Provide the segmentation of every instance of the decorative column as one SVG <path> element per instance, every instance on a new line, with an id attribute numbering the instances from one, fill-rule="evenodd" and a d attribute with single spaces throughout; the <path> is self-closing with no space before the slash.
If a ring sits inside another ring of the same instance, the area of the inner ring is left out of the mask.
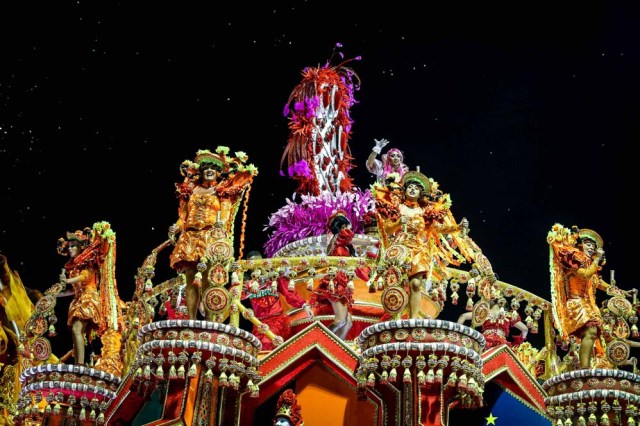
<path id="1" fill-rule="evenodd" d="M 485 340 L 483 335 L 475 330 L 457 323 L 442 320 L 428 319 L 403 319 L 379 323 L 366 328 L 357 339 L 361 352 L 361 359 L 355 373 L 361 392 L 366 387 L 389 386 L 397 387 L 401 392 L 402 425 L 446 425 L 446 418 L 449 406 L 453 404 L 462 408 L 474 408 L 482 406 L 483 400 L 484 383 L 481 354 L 484 350 Z"/>

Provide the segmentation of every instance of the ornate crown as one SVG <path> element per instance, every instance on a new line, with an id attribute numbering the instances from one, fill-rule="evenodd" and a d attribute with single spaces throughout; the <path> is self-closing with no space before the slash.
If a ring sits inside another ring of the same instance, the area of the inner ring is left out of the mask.
<path id="1" fill-rule="evenodd" d="M 285 418 L 289 420 L 292 426 L 303 426 L 303 422 L 301 412 L 301 407 L 297 403 L 297 399 L 295 393 L 290 389 L 286 389 L 280 396 L 277 403 L 277 411 L 274 420 L 274 425 L 278 418 Z"/>
<path id="2" fill-rule="evenodd" d="M 91 233 L 92 233 L 91 228 L 86 228 L 83 230 L 77 230 L 73 232 L 66 232 L 66 238 L 59 238 L 57 242 L 57 252 L 63 255 L 67 255 L 68 253 L 69 244 L 72 242 L 76 243 L 83 249 L 89 245 L 90 241 Z"/>

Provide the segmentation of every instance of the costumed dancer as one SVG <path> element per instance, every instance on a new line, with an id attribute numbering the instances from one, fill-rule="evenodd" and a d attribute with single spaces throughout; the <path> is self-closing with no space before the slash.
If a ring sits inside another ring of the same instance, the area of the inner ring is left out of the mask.
<path id="1" fill-rule="evenodd" d="M 528 328 L 521 320 L 520 316 L 515 312 L 508 313 L 505 308 L 507 301 L 498 291 L 492 295 L 492 298 L 489 303 L 490 308 L 485 320 L 481 323 L 481 330 L 485 338 L 486 343 L 485 350 L 505 344 L 511 347 L 516 347 L 526 340 L 528 333 Z M 466 312 L 459 316 L 457 323 L 462 324 L 468 321 L 472 321 L 473 326 L 473 312 Z M 511 336 L 510 333 L 512 328 L 518 329 L 520 334 Z"/>
<path id="2" fill-rule="evenodd" d="M 304 308 L 309 317 L 314 317 L 308 303 L 294 288 L 290 288 L 290 278 L 283 273 L 276 278 L 276 288 L 273 283 L 260 269 L 254 269 L 249 279 L 245 280 L 242 298 L 250 301 L 255 317 L 273 333 L 285 340 L 291 336 L 290 319 L 286 314 L 280 299 L 280 294 L 284 297 L 287 303 L 295 308 Z M 261 330 L 261 326 L 255 324 L 252 333 L 261 340 L 263 350 L 272 350 L 275 346 L 272 340 Z M 251 251 L 246 259 L 260 259 L 263 255 L 258 251 Z"/>
<path id="3" fill-rule="evenodd" d="M 578 366 L 583 369 L 597 367 L 610 368 L 610 364 L 606 357 L 603 343 L 600 339 L 603 331 L 603 318 L 596 301 L 596 289 L 607 290 L 610 286 L 602 281 L 600 272 L 605 261 L 602 237 L 593 230 L 573 228 L 568 229 L 559 224 L 555 224 L 546 239 L 550 246 L 550 261 L 552 305 L 555 324 L 560 333 L 559 337 L 566 342 L 573 337 L 578 345 Z"/>
<path id="4" fill-rule="evenodd" d="M 176 185 L 179 202 L 178 221 L 169 227 L 169 238 L 173 240 L 179 235 L 173 251 L 170 256 L 170 266 L 185 275 L 187 312 L 190 319 L 196 319 L 202 292 L 209 287 L 207 260 L 205 254 L 208 244 L 213 241 L 212 229 L 217 222 L 221 222 L 232 243 L 233 237 L 234 221 L 242 200 L 247 200 L 250 186 L 258 170 L 251 164 L 244 166 L 247 156 L 244 152 L 236 152 L 233 158 L 228 157 L 229 147 L 219 146 L 214 153 L 208 150 L 198 150 L 194 162 L 186 161 L 181 164 L 181 173 L 185 178 L 183 182 Z M 244 220 L 240 244 L 240 252 L 243 248 Z"/>
<path id="5" fill-rule="evenodd" d="M 410 268 L 408 272 L 409 300 L 409 318 L 420 318 L 420 305 L 423 288 L 430 287 L 429 282 L 434 279 L 439 280 L 448 277 L 446 268 L 449 264 L 458 265 L 461 261 L 460 253 L 454 252 L 452 247 L 443 244 L 440 235 L 445 234 L 466 234 L 469 222 L 464 217 L 459 224 L 446 224 L 445 219 L 450 213 L 449 209 L 451 204 L 448 197 L 441 197 L 436 200 L 430 200 L 431 185 L 429 179 L 422 173 L 414 171 L 404 173 L 400 186 L 375 187 L 376 208 L 382 224 L 382 239 L 386 248 L 392 245 L 402 245 L 408 249 Z"/>
<path id="6" fill-rule="evenodd" d="M 353 295 L 354 291 L 353 282 L 345 272 L 340 269 L 335 272 L 331 271 L 321 279 L 311 298 L 311 305 L 318 309 L 322 306 L 330 305 L 334 314 L 334 321 L 329 327 L 337 336 L 344 340 L 352 326 L 351 309 L 354 302 Z M 327 247 L 327 255 L 332 256 L 355 256 L 355 250 L 351 242 L 354 236 L 351 223 L 344 211 L 336 211 L 328 220 L 329 229 L 333 235 Z"/>
<path id="7" fill-rule="evenodd" d="M 409 167 L 404 162 L 404 154 L 398 148 L 390 148 L 387 153 L 382 155 L 380 161 L 376 157 L 381 154 L 381 150 L 390 142 L 386 139 L 378 140 L 374 138 L 375 145 L 366 161 L 366 167 L 369 172 L 376 176 L 377 182 L 382 184 L 386 184 L 388 178 L 393 177 L 395 182 L 399 182 L 407 171 L 409 171 Z"/>
<path id="8" fill-rule="evenodd" d="M 67 255 L 71 258 L 65 265 L 60 277 L 60 284 L 72 285 L 74 297 L 69 307 L 68 324 L 72 331 L 75 365 L 86 365 L 85 348 L 85 339 L 92 340 L 94 335 L 100 336 L 102 345 L 101 356 L 94 368 L 119 375 L 123 368 L 120 353 L 123 322 L 122 308 L 124 304 L 118 294 L 115 276 L 115 235 L 108 222 L 96 222 L 93 227 L 66 233 L 66 238 L 59 238 L 57 245 L 58 254 Z"/>
<path id="9" fill-rule="evenodd" d="M 67 325 L 71 328 L 75 365 L 85 365 L 85 338 L 92 340 L 93 335 L 97 333 L 103 322 L 103 314 L 100 302 L 98 290 L 99 253 L 95 247 L 89 247 L 91 232 L 90 228 L 73 232 L 67 232 L 66 237 L 58 239 L 57 250 L 60 255 L 68 255 L 70 259 L 65 265 L 59 279 L 61 284 L 73 286 L 73 299 L 69 305 Z"/>

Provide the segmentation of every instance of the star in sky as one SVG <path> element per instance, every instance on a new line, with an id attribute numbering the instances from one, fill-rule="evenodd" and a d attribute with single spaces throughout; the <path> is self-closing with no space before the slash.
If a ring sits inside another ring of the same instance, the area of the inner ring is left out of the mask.
<path id="1" fill-rule="evenodd" d="M 496 425 L 495 421 L 499 418 L 498 417 L 494 417 L 492 413 L 490 413 L 490 416 L 485 418 L 487 422 L 486 425 Z"/>

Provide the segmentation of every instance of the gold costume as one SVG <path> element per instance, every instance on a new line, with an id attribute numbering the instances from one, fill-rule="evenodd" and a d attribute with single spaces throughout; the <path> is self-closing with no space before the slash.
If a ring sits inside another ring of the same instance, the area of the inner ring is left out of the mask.
<path id="1" fill-rule="evenodd" d="M 561 270 L 558 278 L 559 290 L 555 308 L 560 329 L 564 339 L 573 334 L 579 338 L 585 326 L 594 325 L 599 327 L 602 323 L 602 317 L 595 298 L 596 289 L 601 287 L 596 263 L 580 250 L 560 244 L 552 244 L 553 253 Z"/>
<path id="2" fill-rule="evenodd" d="M 444 225 L 438 222 L 443 220 L 446 211 L 441 206 L 425 207 L 410 205 L 406 202 L 398 206 L 399 215 L 406 218 L 406 222 L 403 226 L 399 221 L 387 222 L 385 233 L 390 234 L 389 243 L 403 245 L 408 249 L 411 267 L 408 275 L 410 277 L 420 273 L 434 274 L 438 279 L 447 276 L 446 268 L 447 264 L 458 263 L 452 255 L 441 243 L 440 234 L 458 232 L 461 228 L 457 225 Z"/>
<path id="3" fill-rule="evenodd" d="M 100 299 L 97 287 L 97 270 L 94 268 L 89 268 L 85 267 L 73 267 L 67 270 L 68 278 L 73 278 L 79 276 L 83 277 L 81 280 L 72 284 L 74 292 L 74 298 L 70 304 L 67 323 L 70 327 L 75 320 L 89 321 L 88 329 L 97 330 L 103 322 L 103 315 L 100 306 Z"/>
<path id="4" fill-rule="evenodd" d="M 122 344 L 121 341 L 122 334 L 118 331 L 109 329 L 103 333 L 101 337 L 102 348 L 100 357 L 93 368 L 113 374 L 117 376 L 122 376 L 123 365 L 123 361 L 120 353 Z"/>
<path id="5" fill-rule="evenodd" d="M 592 258 L 593 253 L 587 253 L 581 245 L 580 238 L 587 238 L 594 242 L 597 249 L 603 246 L 601 237 L 591 230 L 585 229 L 578 230 L 575 226 L 571 230 L 556 223 L 546 238 L 549 244 L 551 283 L 552 309 L 555 327 L 564 343 L 570 341 L 572 336 L 581 348 L 587 331 L 591 328 L 595 329 L 596 336 L 593 340 L 593 348 L 589 360 L 581 359 L 580 364 L 590 364 L 592 368 L 610 368 L 611 364 L 606 354 L 606 342 L 604 341 L 603 328 L 604 321 L 596 299 L 596 289 L 606 290 L 608 286 L 599 276 L 599 257 Z M 587 343 L 591 341 L 590 336 Z"/>
<path id="6" fill-rule="evenodd" d="M 405 246 L 410 252 L 410 260 L 411 268 L 409 272 L 409 277 L 416 274 L 430 271 L 432 263 L 432 253 L 434 252 L 433 241 L 428 238 L 425 221 L 422 215 L 421 209 L 417 212 L 403 204 L 400 207 L 400 215 L 407 217 L 407 222 L 405 228 L 392 237 L 393 244 L 400 244 Z"/>
<path id="7" fill-rule="evenodd" d="M 189 199 L 181 199 L 177 224 L 182 230 L 175 247 L 170 257 L 170 264 L 173 269 L 183 267 L 182 263 L 197 263 L 205 253 L 206 248 L 211 238 L 210 230 L 219 218 L 225 225 L 225 230 L 232 236 L 233 224 L 243 193 L 251 178 L 248 173 L 237 173 L 232 180 L 224 181 L 218 185 L 213 193 L 190 194 Z"/>

